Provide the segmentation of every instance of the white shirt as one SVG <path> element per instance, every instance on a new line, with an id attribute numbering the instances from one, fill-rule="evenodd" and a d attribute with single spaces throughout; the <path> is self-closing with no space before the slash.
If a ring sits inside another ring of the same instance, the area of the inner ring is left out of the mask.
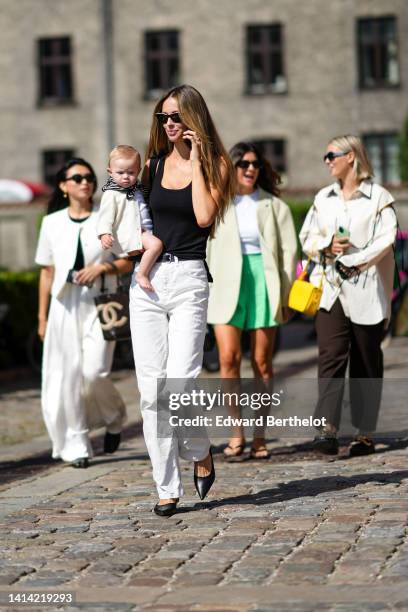
<path id="1" fill-rule="evenodd" d="M 300 233 L 300 239 L 305 253 L 312 256 L 315 261 L 320 262 L 320 251 L 329 246 L 340 225 L 349 230 L 351 245 L 345 254 L 337 258 L 346 266 L 358 266 L 361 272 L 359 276 L 346 280 L 341 279 L 334 266 L 336 260 L 326 258 L 326 272 L 323 282 L 323 291 L 320 307 L 329 311 L 338 297 L 346 314 L 354 323 L 371 325 L 390 318 L 391 302 L 394 274 L 394 260 L 392 247 L 396 237 L 397 225 L 396 215 L 391 205 L 394 200 L 391 194 L 378 184 L 366 180 L 361 182 L 358 189 L 349 200 L 343 200 L 338 182 L 324 188 L 317 194 L 313 205 L 308 213 Z M 310 279 L 313 284 L 319 285 L 323 270 L 320 264 L 314 268 Z"/>
<path id="2" fill-rule="evenodd" d="M 238 226 L 241 244 L 241 249 L 243 254 L 250 254 L 261 253 L 261 249 L 259 237 L 259 231 L 257 219 L 257 204 L 259 196 L 258 189 L 250 195 L 239 195 L 235 197 L 234 202 Z"/>

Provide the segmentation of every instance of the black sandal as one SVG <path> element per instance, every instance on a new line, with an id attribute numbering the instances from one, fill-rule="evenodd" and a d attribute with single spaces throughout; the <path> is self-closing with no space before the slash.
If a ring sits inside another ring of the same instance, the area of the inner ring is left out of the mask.
<path id="1" fill-rule="evenodd" d="M 250 458 L 254 460 L 265 460 L 269 459 L 271 454 L 268 450 L 266 446 L 267 445 L 264 445 L 258 448 L 252 447 L 251 446 L 250 454 Z M 263 453 L 263 455 L 261 456 L 257 456 L 257 453 Z"/>
<path id="2" fill-rule="evenodd" d="M 245 447 L 246 443 L 244 439 L 244 442 L 240 444 L 233 446 L 229 444 L 225 447 L 223 453 L 225 458 L 237 457 L 243 454 Z M 226 448 L 227 449 L 229 449 L 234 452 L 231 453 L 225 453 Z"/>

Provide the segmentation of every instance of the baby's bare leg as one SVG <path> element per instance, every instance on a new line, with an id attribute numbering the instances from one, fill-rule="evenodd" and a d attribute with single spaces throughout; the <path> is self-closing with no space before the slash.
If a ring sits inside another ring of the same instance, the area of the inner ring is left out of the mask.
<path id="1" fill-rule="evenodd" d="M 155 236 L 147 232 L 142 232 L 142 242 L 144 250 L 138 271 L 136 274 L 136 280 L 141 287 L 150 291 L 154 291 L 154 289 L 150 282 L 148 275 L 161 252 L 163 248 L 162 242 Z"/>

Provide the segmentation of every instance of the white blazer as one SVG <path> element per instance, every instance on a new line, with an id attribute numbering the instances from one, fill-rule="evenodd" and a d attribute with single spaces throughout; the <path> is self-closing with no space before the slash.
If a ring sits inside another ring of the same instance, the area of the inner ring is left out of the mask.
<path id="1" fill-rule="evenodd" d="M 133 200 L 127 199 L 125 192 L 107 189 L 104 193 L 101 200 L 97 228 L 97 234 L 99 238 L 103 234 L 112 234 L 114 241 L 112 251 L 118 255 L 126 255 L 128 252 L 141 250 L 143 248 L 142 244 L 141 233 L 142 228 L 152 231 L 152 224 L 147 207 L 142 194 L 139 190 L 136 190 Z"/>
<path id="2" fill-rule="evenodd" d="M 319 262 L 320 258 L 319 251 L 329 246 L 340 224 L 349 230 L 351 246 L 344 255 L 326 261 L 326 270 L 323 279 L 323 292 L 320 304 L 321 308 L 330 311 L 335 301 L 339 298 L 346 316 L 355 323 L 365 325 L 374 325 L 385 319 L 389 320 L 391 312 L 391 303 L 394 275 L 394 260 L 392 246 L 396 238 L 397 222 L 395 213 L 391 205 L 394 201 L 393 196 L 378 184 L 366 180 L 361 182 L 358 189 L 349 200 L 343 200 L 339 184 L 335 183 L 322 189 L 316 196 L 314 203 L 307 215 L 300 233 L 300 239 L 304 252 Z M 345 281 L 340 278 L 335 268 L 335 263 L 337 259 L 347 266 L 358 266 L 361 271 L 361 276 Z M 318 264 L 313 270 L 310 281 L 318 286 L 322 277 L 322 267 Z"/>
<path id="3" fill-rule="evenodd" d="M 67 285 L 67 278 L 69 270 L 74 266 L 77 252 L 79 236 L 80 236 L 84 257 L 85 266 L 114 260 L 113 255 L 108 251 L 103 250 L 100 242 L 97 237 L 96 227 L 98 209 L 94 208 L 88 219 L 81 223 L 75 223 L 69 218 L 68 209 L 66 208 L 43 217 L 35 258 L 35 263 L 41 266 L 54 266 L 55 272 L 51 292 L 52 297 L 63 299 L 64 290 Z M 117 284 L 115 275 L 105 275 L 105 287 L 111 291 L 115 290 Z M 100 278 L 90 290 L 90 295 L 97 295 L 100 291 Z"/>

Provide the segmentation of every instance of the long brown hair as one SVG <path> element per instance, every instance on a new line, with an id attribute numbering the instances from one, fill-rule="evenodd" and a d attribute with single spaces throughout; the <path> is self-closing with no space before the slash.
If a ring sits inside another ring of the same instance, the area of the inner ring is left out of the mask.
<path id="1" fill-rule="evenodd" d="M 255 143 L 242 141 L 234 145 L 229 152 L 234 168 L 238 162 L 242 160 L 246 153 L 250 152 L 256 155 L 257 159 L 261 164 L 257 181 L 257 185 L 269 193 L 276 196 L 280 196 L 280 190 L 281 178 L 278 172 L 274 170 L 269 162 L 262 153 L 260 149 Z"/>
<path id="2" fill-rule="evenodd" d="M 198 90 L 191 86 L 185 84 L 173 88 L 161 97 L 154 108 L 149 143 L 146 154 L 146 159 L 169 154 L 174 146 L 169 141 L 163 128 L 156 117 L 156 113 L 161 112 L 163 104 L 167 99 L 171 97 L 177 100 L 180 117 L 185 125 L 190 129 L 196 132 L 201 142 L 201 157 L 203 174 L 207 184 L 216 189 L 220 195 L 218 210 L 212 232 L 223 218 L 226 209 L 235 195 L 235 173 L 229 156 L 219 136 L 204 99 Z"/>

